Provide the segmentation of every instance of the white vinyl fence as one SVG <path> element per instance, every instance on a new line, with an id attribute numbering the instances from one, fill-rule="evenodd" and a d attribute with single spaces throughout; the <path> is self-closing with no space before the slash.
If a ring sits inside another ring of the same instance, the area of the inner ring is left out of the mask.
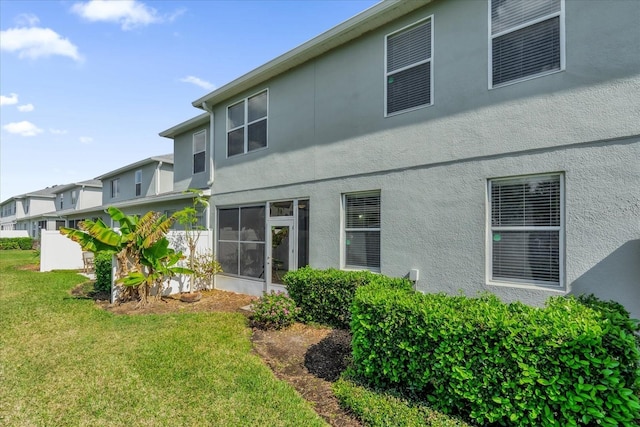
<path id="1" fill-rule="evenodd" d="M 85 266 L 82 257 L 82 250 L 79 244 L 66 237 L 56 230 L 41 230 L 40 255 L 40 271 L 45 272 L 55 270 L 80 270 Z"/>

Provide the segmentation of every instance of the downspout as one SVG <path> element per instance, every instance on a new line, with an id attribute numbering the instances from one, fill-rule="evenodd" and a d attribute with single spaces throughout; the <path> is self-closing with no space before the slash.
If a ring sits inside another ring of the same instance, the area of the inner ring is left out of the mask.
<path id="1" fill-rule="evenodd" d="M 214 112 L 207 104 L 205 100 L 202 104 L 203 109 L 210 114 L 210 118 L 209 143 L 210 147 L 209 166 L 209 178 L 207 181 L 207 186 L 210 187 L 213 185 L 214 179 L 214 125 Z"/>

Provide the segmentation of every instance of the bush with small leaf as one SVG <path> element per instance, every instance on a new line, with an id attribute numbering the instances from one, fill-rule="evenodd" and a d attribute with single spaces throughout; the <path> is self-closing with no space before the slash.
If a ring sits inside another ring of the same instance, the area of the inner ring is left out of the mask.
<path id="1" fill-rule="evenodd" d="M 635 426 L 640 420 L 640 354 L 628 323 L 619 310 L 607 311 L 607 306 L 595 301 L 588 301 L 594 309 L 574 298 L 551 297 L 544 308 L 530 307 L 518 302 L 506 304 L 489 294 L 476 298 L 438 294 L 411 293 L 374 284 L 357 289 L 352 310 L 352 341 L 354 370 L 359 377 L 376 387 L 408 390 L 424 398 L 437 409 L 445 413 L 461 412 L 479 425 L 540 426 Z"/>
<path id="2" fill-rule="evenodd" d="M 301 322 L 312 322 L 331 326 L 342 329 L 348 329 L 351 318 L 351 306 L 356 290 L 361 287 L 372 283 L 376 283 L 389 287 L 410 290 L 413 285 L 405 278 L 394 278 L 366 271 L 345 271 L 334 269 L 319 270 L 308 267 L 304 267 L 297 270 L 288 272 L 283 279 L 289 294 L 301 309 Z"/>
<path id="3" fill-rule="evenodd" d="M 95 257 L 94 263 L 96 279 L 94 283 L 94 291 L 99 292 L 111 292 L 112 282 L 112 259 L 113 255 L 109 252 L 99 252 Z"/>
<path id="4" fill-rule="evenodd" d="M 285 328 L 293 324 L 296 320 L 301 310 L 296 305 L 295 301 L 284 293 L 271 291 L 270 293 L 265 293 L 258 301 L 253 304 L 253 313 L 251 317 L 251 322 L 253 326 L 263 329 L 280 329 Z"/>

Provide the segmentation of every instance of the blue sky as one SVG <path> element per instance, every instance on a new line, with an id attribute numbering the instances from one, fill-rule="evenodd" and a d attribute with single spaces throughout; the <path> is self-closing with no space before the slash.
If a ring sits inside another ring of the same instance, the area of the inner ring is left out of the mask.
<path id="1" fill-rule="evenodd" d="M 0 0 L 0 142 L 0 201 L 49 186 L 86 180 L 150 156 L 172 152 L 172 141 L 158 136 L 159 132 L 202 113 L 190 105 L 194 100 L 312 38 L 377 3 L 371 0 L 201 1 L 42 1 Z"/>

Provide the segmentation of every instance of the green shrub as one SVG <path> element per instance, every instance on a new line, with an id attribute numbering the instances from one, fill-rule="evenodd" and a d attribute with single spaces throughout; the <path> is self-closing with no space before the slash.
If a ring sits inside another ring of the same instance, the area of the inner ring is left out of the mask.
<path id="1" fill-rule="evenodd" d="M 574 298 L 553 297 L 548 300 L 545 308 L 533 308 L 520 303 L 505 304 L 490 294 L 479 298 L 411 293 L 374 284 L 357 290 L 353 306 L 352 333 L 354 372 L 374 386 L 409 390 L 424 398 L 444 413 L 460 412 L 481 425 L 492 424 L 525 426 L 554 425 L 634 425 L 640 417 L 640 404 L 637 396 L 640 355 L 632 334 L 608 320 L 601 312 L 591 309 Z"/>
<path id="2" fill-rule="evenodd" d="M 17 249 L 24 250 L 31 250 L 33 246 L 33 239 L 29 237 L 21 237 L 17 238 L 0 238 L 0 250 L 13 250 Z"/>
<path id="3" fill-rule="evenodd" d="M 305 322 L 314 322 L 348 330 L 351 314 L 350 310 L 356 289 L 370 283 L 378 283 L 385 286 L 400 288 L 407 290 L 411 289 L 411 282 L 401 278 L 392 278 L 367 271 L 343 271 L 335 269 L 317 270 L 310 267 L 305 267 L 294 271 L 288 272 L 283 279 L 289 294 L 301 309 L 301 320 Z"/>
<path id="4" fill-rule="evenodd" d="M 296 305 L 295 301 L 282 292 L 276 292 L 272 291 L 271 293 L 265 293 L 258 301 L 253 304 L 253 313 L 251 317 L 252 325 L 263 329 L 280 329 L 285 328 L 291 325 L 295 322 L 300 310 Z"/>
<path id="5" fill-rule="evenodd" d="M 334 393 L 342 406 L 345 407 L 367 426 L 372 427 L 385 427 L 389 426 L 400 427 L 469 427 L 470 425 L 462 421 L 437 412 L 424 404 L 399 397 L 392 394 L 373 391 L 346 379 L 341 379 L 332 384 Z"/>
<path id="6" fill-rule="evenodd" d="M 112 280 L 112 254 L 108 252 L 100 252 L 96 254 L 94 264 L 96 279 L 94 283 L 94 290 L 97 292 L 111 292 Z"/>

